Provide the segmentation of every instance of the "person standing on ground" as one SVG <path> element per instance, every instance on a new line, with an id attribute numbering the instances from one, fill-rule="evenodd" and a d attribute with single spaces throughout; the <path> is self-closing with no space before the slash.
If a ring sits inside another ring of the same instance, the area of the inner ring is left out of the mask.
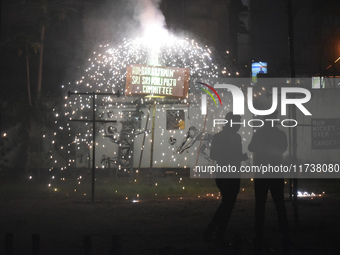
<path id="1" fill-rule="evenodd" d="M 255 251 L 258 255 L 262 251 L 263 245 L 263 232 L 265 216 L 265 207 L 268 191 L 270 191 L 277 212 L 280 231 L 282 236 L 284 252 L 288 254 L 288 241 L 289 237 L 288 230 L 288 223 L 286 210 L 284 200 L 284 177 L 279 173 L 275 173 L 275 176 L 269 176 L 275 178 L 265 178 L 261 176 L 263 178 L 256 178 L 256 174 L 254 179 L 255 197 Z M 254 153 L 254 165 L 258 166 L 263 165 L 280 166 L 283 162 L 283 154 L 287 149 L 287 139 L 286 134 L 274 125 L 274 121 L 265 121 L 264 126 L 254 132 L 252 139 L 248 147 L 248 150 Z M 266 117 L 266 119 L 273 120 L 277 120 L 277 110 L 274 113 Z"/>
<path id="2" fill-rule="evenodd" d="M 229 112 L 226 116 L 227 123 L 224 127 L 223 130 L 213 136 L 210 152 L 210 158 L 216 162 L 220 167 L 227 166 L 232 166 L 239 170 L 242 162 L 248 158 L 246 153 L 242 154 L 242 141 L 241 136 L 237 133 L 240 128 L 241 115 L 234 115 L 233 112 Z M 216 184 L 220 191 L 222 201 L 208 226 L 204 232 L 204 237 L 206 241 L 211 242 L 216 233 L 216 244 L 223 246 L 224 244 L 224 234 L 237 198 L 240 188 L 240 178 L 239 174 L 216 173 Z M 239 124 L 232 124 L 237 123 Z"/>

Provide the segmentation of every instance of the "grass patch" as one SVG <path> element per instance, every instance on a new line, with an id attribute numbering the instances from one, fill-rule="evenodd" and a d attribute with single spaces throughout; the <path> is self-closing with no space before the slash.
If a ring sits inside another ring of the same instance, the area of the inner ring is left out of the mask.
<path id="1" fill-rule="evenodd" d="M 178 174 L 149 177 L 146 173 L 134 179 L 126 177 L 111 178 L 107 176 L 98 176 L 95 183 L 95 200 L 124 200 L 128 199 L 145 200 L 152 200 L 172 198 L 191 198 L 204 197 L 208 194 L 212 194 L 217 195 L 219 191 L 216 186 L 214 179 L 192 179 L 186 174 Z M 92 188 L 90 173 L 83 175 L 81 179 L 71 175 L 63 180 L 57 178 L 53 180 L 38 181 L 21 178 L 2 178 L 0 181 L 0 199 L 59 199 L 61 198 L 79 200 L 90 200 Z M 317 194 L 324 192 L 327 194 L 340 194 L 340 179 L 298 179 L 298 190 L 302 192 L 306 191 L 310 193 L 313 192 Z M 241 192 L 252 195 L 254 194 L 253 182 L 248 179 L 241 179 Z M 285 192 L 289 193 L 289 182 L 286 183 Z"/>

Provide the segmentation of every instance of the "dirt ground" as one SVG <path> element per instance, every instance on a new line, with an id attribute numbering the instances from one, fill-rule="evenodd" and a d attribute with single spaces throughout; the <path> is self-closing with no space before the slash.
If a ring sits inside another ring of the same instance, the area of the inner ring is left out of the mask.
<path id="1" fill-rule="evenodd" d="M 0 254 L 5 254 L 5 233 L 13 233 L 14 250 L 13 254 L 32 254 L 32 234 L 39 234 L 41 254 L 84 254 L 83 236 L 91 236 L 92 242 L 92 254 L 111 254 L 112 250 L 112 239 L 119 240 L 122 250 L 114 254 L 253 254 L 254 200 L 252 194 L 240 193 L 227 230 L 226 240 L 233 244 L 229 247 L 222 249 L 203 241 L 202 233 L 220 202 L 216 197 L 192 198 L 180 198 L 143 201 L 136 203 L 130 201 L 97 201 L 93 203 L 86 201 L 77 201 L 69 199 L 58 199 L 54 198 L 37 200 L 9 199 L 1 197 L 0 224 Z M 299 228 L 294 227 L 294 212 L 291 201 L 286 202 L 293 244 L 292 249 L 292 254 L 339 254 L 340 249 L 339 240 L 340 222 L 339 218 L 340 198 L 331 194 L 314 200 L 306 199 L 300 199 L 299 208 Z M 264 254 L 282 254 L 276 215 L 271 197 L 267 202 L 266 219 L 266 245 Z"/>

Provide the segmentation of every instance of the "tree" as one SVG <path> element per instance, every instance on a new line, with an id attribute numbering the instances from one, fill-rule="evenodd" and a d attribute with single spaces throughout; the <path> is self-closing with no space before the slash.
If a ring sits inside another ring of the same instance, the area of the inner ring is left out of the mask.
<path id="1" fill-rule="evenodd" d="M 31 85 L 30 82 L 30 60 L 29 62 L 32 53 L 34 52 L 36 55 L 40 48 L 40 43 L 33 39 L 33 37 L 28 35 L 24 35 L 19 39 L 18 52 L 19 56 L 25 55 L 26 65 L 27 85 L 28 98 L 29 106 L 32 106 Z"/>
<path id="2" fill-rule="evenodd" d="M 42 110 L 44 107 L 41 101 L 43 65 L 45 34 L 51 24 L 57 21 L 63 21 L 68 19 L 68 14 L 77 11 L 73 7 L 74 0 L 28 0 L 26 1 L 22 1 L 23 6 L 27 7 L 27 10 L 32 12 L 34 17 L 38 17 L 40 38 L 39 45 L 39 57 L 38 72 L 35 104 L 31 108 L 29 135 L 30 142 L 29 143 L 27 155 L 26 170 L 29 168 L 36 168 L 38 178 L 40 178 L 40 170 L 42 161 L 41 156 L 41 150 L 42 144 L 41 144 L 42 120 Z"/>
<path id="3" fill-rule="evenodd" d="M 23 1 L 23 4 L 34 11 L 38 15 L 40 24 L 39 23 L 40 40 L 39 63 L 38 72 L 37 93 L 36 98 L 39 103 L 41 96 L 42 85 L 43 65 L 44 48 L 45 34 L 47 29 L 52 21 L 57 20 L 63 21 L 68 19 L 70 13 L 76 12 L 76 9 L 72 6 L 74 6 L 74 0 L 29 0 L 27 1 Z"/>

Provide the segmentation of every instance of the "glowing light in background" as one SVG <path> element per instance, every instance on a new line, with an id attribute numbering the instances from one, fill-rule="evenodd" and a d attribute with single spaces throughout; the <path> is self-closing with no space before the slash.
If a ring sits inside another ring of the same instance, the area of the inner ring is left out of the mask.
<path id="1" fill-rule="evenodd" d="M 62 86 L 63 91 L 113 92 L 120 91 L 124 96 L 126 77 L 126 66 L 130 64 L 147 64 L 150 58 L 148 41 L 144 37 L 130 39 L 124 39 L 121 44 L 116 47 L 111 47 L 107 44 L 99 47 L 88 60 L 88 64 L 84 72 L 81 76 L 74 84 L 70 83 Z M 68 119 L 86 119 L 91 115 L 92 103 L 91 105 L 92 96 L 78 96 L 71 98 L 65 96 L 63 106 L 60 113 L 55 108 L 53 112 L 55 119 L 55 129 L 53 132 L 53 139 L 51 143 L 52 148 L 50 158 L 54 163 L 49 170 L 53 176 L 56 171 L 66 170 L 75 166 L 76 158 L 76 152 L 85 146 L 89 150 L 93 147 L 92 140 L 92 129 L 91 124 L 86 123 L 82 123 L 81 128 L 74 123 L 67 122 Z M 221 70 L 229 69 L 226 62 L 222 69 L 214 60 L 214 53 L 206 46 L 202 46 L 193 39 L 184 38 L 169 34 L 158 42 L 160 47 L 157 54 L 159 62 L 164 66 L 183 67 L 190 68 L 190 77 L 192 81 L 199 80 L 206 78 L 218 78 Z M 96 100 L 96 110 L 102 109 L 102 113 L 97 113 L 102 116 L 110 116 L 110 109 L 114 108 L 118 110 L 122 110 L 126 109 L 126 103 L 131 103 L 137 99 L 132 97 L 126 98 L 120 98 L 119 101 L 110 97 L 104 97 Z M 56 159 L 55 152 L 66 154 L 67 159 L 65 163 Z M 182 104 L 189 104 L 188 100 L 184 99 L 176 102 Z M 121 111 L 116 113 L 118 116 L 118 121 L 124 117 Z M 151 99 L 145 98 L 140 102 L 147 104 Z M 165 112 L 164 107 L 156 110 Z M 103 130 L 98 131 L 103 134 Z M 177 159 L 173 157 L 173 162 Z"/>
<path id="2" fill-rule="evenodd" d="M 159 8 L 160 0 L 141 0 L 137 2 L 135 15 L 141 26 L 141 35 L 135 38 L 123 39 L 119 45 L 112 46 L 108 44 L 100 45 L 88 60 L 86 67 L 76 82 L 60 85 L 64 91 L 99 92 L 119 92 L 124 96 L 126 77 L 126 67 L 131 64 L 156 65 L 170 67 L 190 68 L 190 77 L 191 83 L 200 80 L 219 77 L 219 75 L 238 76 L 239 74 L 226 59 L 217 54 L 207 46 L 201 44 L 195 40 L 184 36 L 179 36 L 169 33 L 166 29 L 165 19 Z M 56 183 L 63 179 L 65 174 L 72 169 L 76 168 L 77 152 L 83 148 L 87 148 L 88 153 L 93 147 L 92 140 L 92 127 L 90 123 L 72 124 L 67 119 L 80 119 L 85 120 L 90 118 L 92 109 L 92 96 L 79 96 L 70 98 L 65 95 L 62 109 L 54 109 L 53 114 L 55 118 L 55 127 L 51 141 L 50 159 L 52 163 L 49 172 L 52 176 L 48 186 L 59 191 L 59 187 L 55 188 Z M 97 115 L 110 118 L 113 113 L 109 112 L 114 108 L 118 122 L 124 119 L 123 112 L 127 107 L 127 103 L 133 104 L 136 98 L 132 97 L 116 99 L 111 97 L 97 97 L 96 102 Z M 189 104 L 188 99 L 178 100 L 177 104 Z M 142 104 L 148 104 L 153 99 L 140 99 Z M 76 186 L 82 184 L 81 177 L 75 180 Z M 89 161 L 89 153 L 83 157 L 81 161 Z M 160 108 L 156 111 L 165 113 L 165 108 Z M 119 141 L 119 134 L 112 139 Z M 186 168 L 188 166 L 178 164 L 178 167 Z M 123 166 L 118 166 L 118 170 L 124 170 Z M 99 134 L 104 135 L 104 131 L 100 129 Z M 198 104 L 199 102 L 194 96 L 193 100 Z M 176 161 L 176 157 L 172 157 L 171 161 Z M 164 139 L 160 144 L 164 146 Z M 182 191 L 186 188 L 181 185 Z M 164 100 L 159 100 L 158 105 Z M 228 51 L 222 54 L 229 54 Z M 202 128 L 199 123 L 198 128 Z M 57 174 L 59 178 L 54 178 Z"/>
<path id="3" fill-rule="evenodd" d="M 297 193 L 297 197 L 305 198 L 309 198 L 313 199 L 315 197 L 320 197 L 326 194 L 324 193 L 326 192 L 322 192 L 322 194 L 316 194 L 313 192 L 310 193 L 306 191 L 303 192 L 299 191 Z"/>

